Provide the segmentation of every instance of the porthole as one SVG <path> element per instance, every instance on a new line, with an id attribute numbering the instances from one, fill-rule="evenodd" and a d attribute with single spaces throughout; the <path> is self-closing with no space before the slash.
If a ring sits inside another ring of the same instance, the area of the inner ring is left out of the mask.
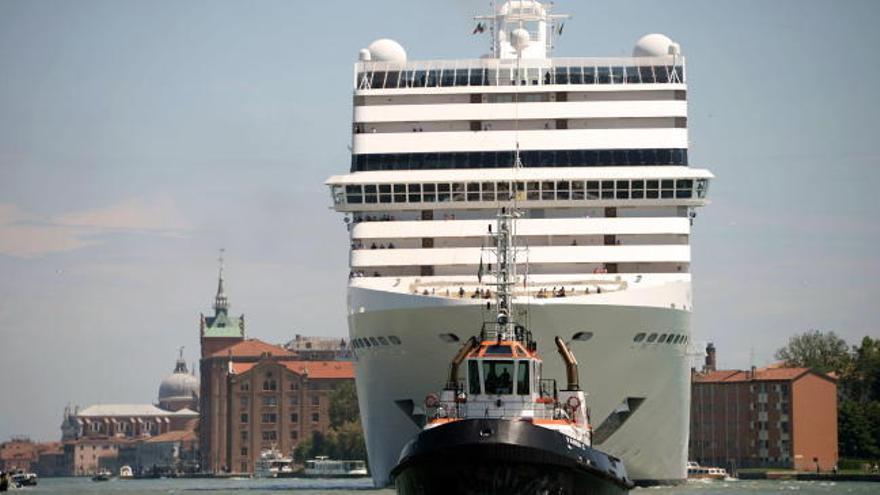
<path id="1" fill-rule="evenodd" d="M 389 336 L 388 338 L 390 342 L 394 345 L 399 345 L 401 344 L 401 340 L 398 337 L 394 336 Z"/>
<path id="2" fill-rule="evenodd" d="M 657 338 L 658 333 L 653 333 L 649 335 L 647 339 L 647 343 L 653 343 Z"/>
<path id="3" fill-rule="evenodd" d="M 667 335 L 668 334 L 662 334 L 658 337 L 657 342 L 658 343 L 663 343 L 666 341 Z"/>
<path id="4" fill-rule="evenodd" d="M 670 335 L 666 343 L 669 344 L 677 344 L 680 335 L 674 334 L 676 335 Z"/>
<path id="5" fill-rule="evenodd" d="M 574 340 L 581 341 L 585 341 L 590 340 L 593 336 L 593 332 L 578 332 L 574 334 L 573 333 L 572 339 Z"/>
<path id="6" fill-rule="evenodd" d="M 646 335 L 647 334 L 643 332 L 635 335 L 633 342 L 637 343 L 641 342 L 645 339 Z"/>
<path id="7" fill-rule="evenodd" d="M 370 343 L 374 346 L 378 346 L 380 345 L 378 341 L 375 337 L 369 337 L 369 339 Z"/>
<path id="8" fill-rule="evenodd" d="M 381 345 L 387 346 L 389 344 L 388 340 L 384 337 L 380 336 L 378 339 Z"/>
<path id="9" fill-rule="evenodd" d="M 439 334 L 439 338 L 443 341 L 448 343 L 452 343 L 459 342 L 460 340 L 458 336 L 456 334 L 452 333 L 442 333 L 444 334 Z"/>

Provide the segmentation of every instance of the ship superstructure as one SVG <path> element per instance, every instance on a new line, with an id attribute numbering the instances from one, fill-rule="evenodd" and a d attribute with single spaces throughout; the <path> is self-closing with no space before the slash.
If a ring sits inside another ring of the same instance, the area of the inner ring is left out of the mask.
<path id="1" fill-rule="evenodd" d="M 423 399 L 443 380 L 449 357 L 465 336 L 458 331 L 486 319 L 493 278 L 485 276 L 495 261 L 485 249 L 498 207 L 512 195 L 523 215 L 517 221 L 517 243 L 529 247 L 519 258 L 513 295 L 519 307 L 524 307 L 539 348 L 552 348 L 555 334 L 571 341 L 571 351 L 591 372 L 582 377 L 593 419 L 595 446 L 624 460 L 632 479 L 645 482 L 672 482 L 686 479 L 689 396 L 687 345 L 690 338 L 691 290 L 689 242 L 695 207 L 705 205 L 711 172 L 688 166 L 686 70 L 679 46 L 660 34 L 640 38 L 630 58 L 549 58 L 549 49 L 562 25 L 545 4 L 529 0 L 502 3 L 476 26 L 493 36 L 492 52 L 488 57 L 465 60 L 409 61 L 401 45 L 383 38 L 361 51 L 355 70 L 351 172 L 328 179 L 335 209 L 345 214 L 351 238 L 348 320 L 357 362 L 357 386 L 374 480 L 384 485 L 403 444 L 419 431 Z M 565 371 L 559 363 L 547 362 L 544 376 L 563 376 Z M 522 168 L 511 167 L 518 146 Z M 512 45 L 527 42 L 520 59 Z"/>

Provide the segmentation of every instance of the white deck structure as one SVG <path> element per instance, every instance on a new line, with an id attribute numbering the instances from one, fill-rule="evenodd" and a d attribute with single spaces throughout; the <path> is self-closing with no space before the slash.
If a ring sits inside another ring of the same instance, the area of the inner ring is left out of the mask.
<path id="1" fill-rule="evenodd" d="M 554 335 L 572 340 L 595 425 L 597 447 L 624 460 L 633 480 L 674 482 L 686 479 L 689 397 L 687 346 L 690 337 L 691 287 L 689 243 L 695 208 L 706 205 L 710 171 L 688 166 L 687 89 L 684 60 L 677 45 L 663 35 L 649 35 L 638 41 L 632 58 L 549 58 L 549 48 L 564 16 L 550 15 L 548 5 L 529 0 L 503 2 L 478 25 L 494 40 L 490 57 L 470 60 L 408 61 L 404 49 L 394 41 L 381 39 L 362 51 L 355 66 L 351 170 L 327 179 L 335 209 L 346 216 L 352 245 L 348 306 L 350 333 L 357 360 L 357 385 L 374 481 L 384 485 L 404 443 L 419 431 L 416 421 L 424 398 L 440 384 L 458 339 L 475 333 L 488 316 L 483 291 L 491 289 L 489 276 L 478 277 L 480 266 L 495 262 L 483 250 L 498 206 L 512 194 L 525 216 L 517 222 L 520 266 L 516 305 L 526 309 L 540 348 L 552 348 Z M 510 41 L 523 42 L 522 29 L 530 34 L 519 60 Z M 563 377 L 562 367 L 547 362 L 545 376 Z M 521 150 L 523 169 L 512 168 L 516 146 Z"/>

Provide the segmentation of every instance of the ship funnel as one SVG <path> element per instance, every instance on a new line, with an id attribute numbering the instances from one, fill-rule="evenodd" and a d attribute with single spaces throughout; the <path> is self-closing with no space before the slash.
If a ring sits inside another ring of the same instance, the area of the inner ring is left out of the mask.
<path id="1" fill-rule="evenodd" d="M 566 365 L 567 384 L 567 390 L 579 390 L 578 364 L 575 357 L 562 339 L 558 335 L 555 340 L 559 353 Z"/>
<path id="2" fill-rule="evenodd" d="M 457 386 L 459 373 L 459 367 L 467 355 L 478 346 L 477 339 L 472 335 L 465 343 L 454 357 L 450 365 L 447 387 L 447 389 L 453 389 Z"/>

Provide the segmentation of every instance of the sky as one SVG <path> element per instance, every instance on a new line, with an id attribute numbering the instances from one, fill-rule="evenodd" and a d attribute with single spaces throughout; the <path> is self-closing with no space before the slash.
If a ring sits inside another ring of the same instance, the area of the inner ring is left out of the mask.
<path id="1" fill-rule="evenodd" d="M 333 212 L 324 179 L 347 170 L 349 161 L 352 67 L 359 50 L 381 36 L 399 40 L 412 59 L 475 58 L 488 51 L 489 39 L 471 35 L 473 15 L 488 12 L 487 1 L 258 1 L 0 0 L 0 375 L 6 390 L 0 404 L 0 441 L 14 434 L 55 441 L 66 404 L 155 402 L 159 381 L 171 371 L 180 345 L 189 361 L 198 360 L 198 313 L 209 312 L 216 286 L 218 248 L 226 248 L 226 285 L 232 312 L 246 314 L 248 335 L 279 344 L 298 334 L 344 337 L 348 333 L 344 316 L 348 245 L 342 217 Z M 812 328 L 835 332 L 854 344 L 865 335 L 880 336 L 880 226 L 878 130 L 880 63 L 880 2 L 816 0 L 648 2 L 559 0 L 554 10 L 573 14 L 556 46 L 555 56 L 626 56 L 641 35 L 660 31 L 680 43 L 688 62 L 690 166 L 710 169 L 716 176 L 709 189 L 712 204 L 698 212 L 692 238 L 695 339 L 717 344 L 719 366 L 740 368 L 767 364 L 792 335 Z"/>

